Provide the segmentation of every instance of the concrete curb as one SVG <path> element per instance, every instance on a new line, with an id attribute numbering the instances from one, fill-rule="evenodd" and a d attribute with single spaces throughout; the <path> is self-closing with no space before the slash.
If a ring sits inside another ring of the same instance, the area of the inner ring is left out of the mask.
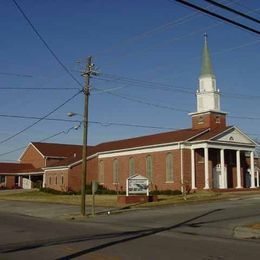
<path id="1" fill-rule="evenodd" d="M 260 239 L 260 229 L 255 229 L 247 227 L 236 227 L 234 230 L 234 236 L 235 238 L 244 239 L 250 238 L 251 239 Z"/>

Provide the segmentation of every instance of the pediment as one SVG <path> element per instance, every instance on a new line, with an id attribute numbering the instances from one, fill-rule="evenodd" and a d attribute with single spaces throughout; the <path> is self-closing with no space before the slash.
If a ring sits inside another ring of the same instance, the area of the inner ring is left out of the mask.
<path id="1" fill-rule="evenodd" d="M 249 137 L 241 131 L 234 127 L 235 128 L 232 128 L 228 131 L 220 134 L 211 140 L 217 141 L 231 143 L 248 144 L 251 145 L 255 145 L 255 142 Z"/>

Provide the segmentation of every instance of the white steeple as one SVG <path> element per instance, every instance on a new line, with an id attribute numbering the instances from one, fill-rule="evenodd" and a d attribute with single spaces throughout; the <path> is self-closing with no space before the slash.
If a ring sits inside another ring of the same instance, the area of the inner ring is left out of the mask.
<path id="1" fill-rule="evenodd" d="M 198 89 L 196 94 L 197 98 L 197 113 L 209 111 L 221 112 L 220 109 L 220 95 L 219 91 L 216 87 L 216 79 L 212 69 L 211 61 L 208 47 L 207 38 L 207 34 L 204 34 L 204 43 L 203 56 L 201 72 L 199 79 L 199 89 Z"/>

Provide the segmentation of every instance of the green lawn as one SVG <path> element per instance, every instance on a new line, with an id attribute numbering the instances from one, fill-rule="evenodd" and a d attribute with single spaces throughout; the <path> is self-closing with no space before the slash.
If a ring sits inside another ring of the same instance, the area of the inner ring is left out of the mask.
<path id="1" fill-rule="evenodd" d="M 255 191 L 247 192 L 231 192 L 219 193 L 207 191 L 199 191 L 199 192 L 188 194 L 186 199 L 186 201 L 182 195 L 158 195 L 159 201 L 155 202 L 138 204 L 132 206 L 139 207 L 150 207 L 163 205 L 167 205 L 179 203 L 195 202 L 200 201 L 209 201 L 221 199 L 233 198 L 241 195 L 256 194 L 260 194 L 260 192 Z M 34 190 L 35 191 L 23 191 L 18 193 L 10 191 L 11 192 L 0 192 L 0 200 L 5 200 L 28 201 L 38 202 L 55 203 L 59 203 L 75 205 L 80 205 L 80 195 L 59 195 L 47 193 L 42 192 Z M 96 206 L 113 207 L 121 207 L 124 205 L 117 205 L 117 195 L 95 195 Z M 86 201 L 87 205 L 91 205 L 92 201 L 92 195 L 86 195 Z"/>

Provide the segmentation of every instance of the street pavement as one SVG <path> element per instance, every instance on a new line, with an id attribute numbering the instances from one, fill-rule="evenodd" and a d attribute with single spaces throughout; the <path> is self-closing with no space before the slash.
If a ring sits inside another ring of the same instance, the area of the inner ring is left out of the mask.
<path id="1" fill-rule="evenodd" d="M 58 218 L 56 214 L 48 217 L 41 213 L 33 215 L 24 214 L 25 210 L 21 215 L 18 211 L 8 212 L 7 207 L 2 208 L 2 201 L 0 201 L 0 259 L 150 259 L 201 259 L 205 260 L 236 259 L 260 259 L 260 239 L 234 239 L 234 231 L 237 226 L 260 222 L 260 195 L 236 198 L 231 200 L 197 204 L 175 205 L 150 209 L 140 209 L 136 211 L 129 211 L 118 214 L 103 214 L 96 217 L 70 219 L 65 221 Z M 30 208 L 29 204 L 23 204 L 23 208 Z M 72 213 L 69 205 L 66 214 Z M 55 211 L 54 205 L 49 211 Z M 56 204 L 57 213 L 60 209 Z M 33 204 L 32 209 L 38 208 Z M 49 204 L 44 206 L 46 211 Z"/>

